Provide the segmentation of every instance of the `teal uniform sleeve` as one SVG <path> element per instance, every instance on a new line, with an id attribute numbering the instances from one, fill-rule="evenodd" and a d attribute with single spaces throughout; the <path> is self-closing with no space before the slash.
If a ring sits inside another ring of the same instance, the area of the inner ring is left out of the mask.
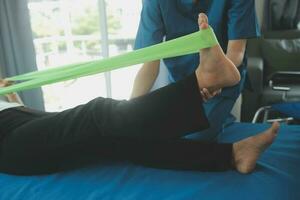
<path id="1" fill-rule="evenodd" d="M 260 30 L 256 15 L 255 6 L 255 1 L 253 0 L 229 0 L 228 21 L 228 40 L 245 39 L 252 38 L 261 36 L 260 35 Z"/>
<path id="2" fill-rule="evenodd" d="M 165 30 L 162 17 L 160 5 L 158 0 L 143 0 L 143 7 L 142 9 L 140 22 L 135 43 L 135 49 L 138 49 L 157 44 L 163 41 L 163 38 L 165 34 Z"/>

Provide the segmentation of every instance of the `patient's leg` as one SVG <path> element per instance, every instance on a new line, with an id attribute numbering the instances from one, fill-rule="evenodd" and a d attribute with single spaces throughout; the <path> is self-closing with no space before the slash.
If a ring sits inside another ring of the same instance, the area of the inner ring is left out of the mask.
<path id="1" fill-rule="evenodd" d="M 200 88 L 207 88 L 211 90 L 211 91 L 215 91 L 221 88 L 237 84 L 240 80 L 240 75 L 237 69 L 234 65 L 225 55 L 219 45 L 215 45 L 217 46 L 211 48 L 205 49 L 200 51 L 201 60 L 198 69 L 196 70 L 196 74 L 198 82 Z M 271 128 L 260 134 L 256 136 L 250 137 L 244 140 L 238 142 L 233 145 L 233 163 L 235 167 L 239 172 L 244 173 L 248 173 L 254 170 L 257 160 L 262 152 L 268 147 L 272 144 L 277 134 L 279 127 L 279 123 L 274 123 Z M 208 28 L 208 19 L 205 14 L 201 13 L 198 20 L 199 25 L 200 29 L 204 29 Z"/>
<path id="2" fill-rule="evenodd" d="M 147 141 L 143 140 L 139 141 L 133 140 L 127 140 L 117 143 L 118 148 L 115 148 L 115 152 L 107 151 L 112 153 L 112 157 L 118 157 L 127 159 L 145 165 L 158 168 L 164 168 L 184 170 L 218 171 L 223 171 L 235 168 L 239 172 L 244 174 L 252 172 L 255 168 L 257 160 L 264 150 L 272 144 L 277 134 L 279 127 L 279 123 L 274 123 L 271 128 L 255 136 L 250 137 L 232 144 L 228 144 L 224 143 L 220 144 L 203 142 L 204 141 L 182 139 L 168 140 Z"/>

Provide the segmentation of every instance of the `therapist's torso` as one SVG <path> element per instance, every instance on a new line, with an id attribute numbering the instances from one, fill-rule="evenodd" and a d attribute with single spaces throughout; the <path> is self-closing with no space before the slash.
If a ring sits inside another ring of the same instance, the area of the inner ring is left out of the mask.
<path id="1" fill-rule="evenodd" d="M 169 40 L 198 31 L 198 13 L 203 12 L 209 16 L 209 24 L 213 28 L 223 50 L 226 52 L 229 39 L 230 40 L 241 39 L 245 39 L 259 36 L 259 30 L 256 18 L 255 11 L 254 0 L 200 0 L 198 4 L 193 3 L 193 0 L 143 0 L 143 8 L 141 16 L 141 20 L 137 36 L 135 46 L 136 49 L 162 42 L 165 36 L 165 40 Z M 170 73 L 170 77 L 171 81 L 177 81 L 194 72 L 199 64 L 199 53 L 190 55 L 167 59 L 163 59 Z M 243 62 L 239 67 L 242 77 L 241 84 L 234 88 L 242 88 L 246 73 L 246 56 Z M 226 89 L 222 92 L 226 95 Z"/>

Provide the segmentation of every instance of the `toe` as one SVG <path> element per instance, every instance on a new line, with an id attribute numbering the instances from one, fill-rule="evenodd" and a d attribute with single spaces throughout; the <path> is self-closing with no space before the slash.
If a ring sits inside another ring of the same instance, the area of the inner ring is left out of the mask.
<path id="1" fill-rule="evenodd" d="M 208 27 L 208 18 L 204 13 L 200 13 L 198 19 L 198 23 L 200 30 L 207 29 Z"/>
<path id="2" fill-rule="evenodd" d="M 280 125 L 278 122 L 275 122 L 273 123 L 271 128 L 273 132 L 277 133 L 279 131 Z"/>
<path id="3" fill-rule="evenodd" d="M 203 19 L 203 22 L 208 23 L 208 17 L 205 13 L 201 13 L 200 12 L 199 17 Z"/>

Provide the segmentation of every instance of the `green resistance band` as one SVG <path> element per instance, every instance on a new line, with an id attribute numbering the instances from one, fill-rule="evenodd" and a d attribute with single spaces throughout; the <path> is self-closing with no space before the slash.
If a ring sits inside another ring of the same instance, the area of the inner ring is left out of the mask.
<path id="1" fill-rule="evenodd" d="M 102 60 L 93 61 L 82 63 L 68 65 L 49 69 L 35 72 L 32 72 L 8 78 L 5 80 L 16 81 L 24 81 L 13 85 L 0 89 L 0 95 L 36 88 L 45 85 L 77 78 L 81 77 L 114 70 L 138 64 L 160 59 L 186 55 L 199 52 L 200 49 L 207 48 L 217 45 L 218 42 L 212 28 L 208 28 L 179 38 L 141 49 Z"/>

